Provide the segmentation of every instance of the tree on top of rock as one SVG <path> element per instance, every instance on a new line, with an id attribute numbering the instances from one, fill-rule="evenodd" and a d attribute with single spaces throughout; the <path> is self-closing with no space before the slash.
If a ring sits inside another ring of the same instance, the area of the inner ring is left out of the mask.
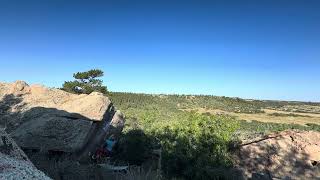
<path id="1" fill-rule="evenodd" d="M 82 94 L 89 94 L 95 91 L 96 92 L 100 92 L 104 94 L 108 93 L 107 92 L 107 87 L 102 85 L 103 80 L 97 78 L 101 77 L 104 75 L 103 71 L 102 71 L 98 69 L 94 69 L 84 72 L 78 72 L 72 75 L 76 79 L 73 81 L 65 81 L 62 88 L 63 90 L 71 93 Z"/>

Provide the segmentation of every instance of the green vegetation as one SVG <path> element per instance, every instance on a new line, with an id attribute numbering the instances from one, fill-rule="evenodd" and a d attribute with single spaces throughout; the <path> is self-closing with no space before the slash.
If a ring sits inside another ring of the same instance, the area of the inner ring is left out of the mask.
<path id="1" fill-rule="evenodd" d="M 289 117 L 287 116 L 292 117 L 310 117 L 312 116 L 304 115 L 303 115 L 291 113 L 287 114 L 289 113 L 273 113 L 268 115 L 272 116 L 283 117 Z"/>
<path id="2" fill-rule="evenodd" d="M 244 113 L 264 113 L 263 109 L 281 109 L 287 106 L 294 106 L 311 105 L 315 106 L 319 103 L 301 102 L 275 101 L 248 100 L 237 98 L 233 98 L 221 96 L 199 95 L 155 95 L 143 94 L 125 93 L 113 92 L 111 96 L 117 106 L 121 109 L 128 109 L 133 108 L 146 109 L 165 109 L 171 111 L 183 110 L 188 109 L 197 109 L 201 108 L 208 109 L 218 109 L 229 112 Z"/>
<path id="3" fill-rule="evenodd" d="M 292 102 L 245 100 L 237 98 L 232 98 L 212 96 L 161 95 L 153 95 L 126 93 L 111 93 L 110 96 L 116 107 L 125 113 L 127 121 L 120 144 L 120 148 L 116 157 L 131 164 L 135 164 L 140 165 L 143 161 L 148 159 L 148 155 L 153 150 L 161 147 L 162 151 L 162 176 L 169 178 L 198 179 L 204 179 L 225 178 L 220 174 L 212 173 L 217 168 L 226 168 L 231 167 L 233 163 L 229 149 L 234 142 L 243 137 L 251 138 L 252 136 L 261 135 L 272 132 L 290 129 L 309 130 L 315 130 L 320 131 L 320 126 L 315 124 L 307 124 L 306 126 L 294 124 L 288 124 L 266 123 L 255 121 L 248 122 L 224 115 L 211 115 L 207 113 L 202 114 L 193 112 L 187 112 L 184 110 L 201 109 L 219 109 L 228 112 L 255 113 L 262 113 L 264 108 L 271 108 L 277 109 L 289 105 L 308 105 L 300 102 Z"/>
<path id="4" fill-rule="evenodd" d="M 267 123 L 256 121 L 246 122 L 248 121 L 241 120 L 240 123 L 240 129 L 242 133 L 247 133 L 251 134 L 255 133 L 266 134 L 271 132 L 275 132 L 292 129 L 301 130 L 309 130 L 320 131 L 320 125 L 314 124 L 308 124 L 305 126 L 296 124 L 292 124 L 272 123 Z"/>
<path id="5" fill-rule="evenodd" d="M 157 123 L 149 130 L 147 130 L 152 136 L 159 140 L 163 151 L 163 172 L 171 177 L 183 177 L 187 179 L 205 179 L 212 178 L 213 174 L 209 172 L 214 168 L 221 166 L 226 167 L 231 166 L 232 162 L 228 150 L 228 146 L 232 139 L 232 135 L 238 127 L 237 122 L 228 117 L 209 116 L 193 113 L 187 115 L 187 117 L 176 119 L 176 121 L 165 123 Z"/>
<path id="6" fill-rule="evenodd" d="M 116 147 L 116 154 L 114 155 L 114 159 L 124 161 L 130 164 L 141 165 L 149 156 L 152 152 L 152 145 L 151 138 L 146 135 L 141 129 L 135 129 L 125 132 Z"/>
<path id="7" fill-rule="evenodd" d="M 72 75 L 76 79 L 73 81 L 65 81 L 62 88 L 65 91 L 77 94 L 89 94 L 95 91 L 100 92 L 106 94 L 107 92 L 107 87 L 102 85 L 102 80 L 96 78 L 101 77 L 104 75 L 103 71 L 102 71 L 98 69 L 94 69 L 84 72 L 78 72 Z"/>
<path id="8" fill-rule="evenodd" d="M 232 164 L 232 160 L 228 151 L 229 145 L 232 141 L 232 136 L 239 126 L 238 122 L 232 118 L 227 116 L 208 116 L 196 113 L 188 113 L 178 114 L 167 121 L 157 121 L 157 114 L 145 112 L 141 117 L 141 121 L 139 121 L 139 125 L 133 125 L 135 120 L 128 120 L 129 123 L 120 142 L 118 154 L 116 156 L 117 159 L 126 160 L 132 164 L 140 165 L 142 161 L 146 159 L 152 148 L 161 145 L 162 153 L 162 170 L 165 176 L 172 178 L 172 177 L 190 179 L 206 179 L 214 177 L 214 174 L 210 173 L 213 168 L 220 167 L 230 167 Z M 134 129 L 138 126 L 143 128 L 144 133 L 139 129 Z"/>

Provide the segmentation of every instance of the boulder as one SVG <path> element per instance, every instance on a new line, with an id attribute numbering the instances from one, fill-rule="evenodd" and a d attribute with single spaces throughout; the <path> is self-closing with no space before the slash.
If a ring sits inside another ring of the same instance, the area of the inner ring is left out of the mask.
<path id="1" fill-rule="evenodd" d="M 47 88 L 41 85 L 29 85 L 22 81 L 17 81 L 13 83 L 0 83 L 0 125 L 5 128 L 8 133 L 12 136 L 20 147 L 31 149 L 50 150 L 56 150 L 68 152 L 78 152 L 93 141 L 95 145 L 90 148 L 86 151 L 94 151 L 99 144 L 95 139 L 97 132 L 101 131 L 98 137 L 105 138 L 111 132 L 120 133 L 124 125 L 124 118 L 121 113 L 115 110 L 109 98 L 99 92 L 94 92 L 88 95 L 81 95 L 73 94 L 54 88 Z"/>
<path id="2" fill-rule="evenodd" d="M 34 179 L 45 180 L 49 180 L 52 178 L 47 177 L 44 173 L 38 170 L 28 158 L 25 154 L 18 146 L 14 141 L 4 130 L 0 129 L 0 160 L 1 158 L 0 165 L 0 179 Z"/>
<path id="3" fill-rule="evenodd" d="M 101 121 L 105 112 L 106 112 L 108 106 L 111 102 L 109 98 L 98 92 L 94 92 L 88 95 L 79 95 L 73 94 L 57 89 L 51 88 L 47 88 L 43 86 L 39 85 L 32 85 L 30 86 L 26 83 L 22 81 L 17 81 L 13 83 L 0 83 L 0 98 L 5 98 L 9 96 L 13 99 L 20 100 L 20 102 L 15 104 L 12 107 L 12 112 L 25 112 L 35 107 L 50 108 L 54 108 L 58 110 L 62 110 L 71 113 L 76 113 L 81 115 L 93 121 Z"/>
<path id="4" fill-rule="evenodd" d="M 320 177 L 320 168 L 318 163 L 320 160 L 320 132 L 308 131 L 295 131 L 291 130 L 272 134 L 260 139 L 258 139 L 242 144 L 237 155 L 238 159 L 238 165 L 245 173 L 249 178 L 252 174 L 252 179 L 268 179 L 267 174 L 269 178 L 278 179 L 315 179 Z M 261 176 L 260 172 L 268 172 L 262 176 Z"/>

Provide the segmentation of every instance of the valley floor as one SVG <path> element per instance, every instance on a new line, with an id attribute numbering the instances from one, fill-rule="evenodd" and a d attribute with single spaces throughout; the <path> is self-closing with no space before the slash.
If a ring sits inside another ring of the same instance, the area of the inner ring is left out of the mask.
<path id="1" fill-rule="evenodd" d="M 312 124 L 316 124 L 320 125 L 320 114 L 306 112 L 306 113 L 293 112 L 295 113 L 285 111 L 268 109 L 263 109 L 264 113 L 240 113 L 230 112 L 222 110 L 216 109 L 211 109 L 199 108 L 197 109 L 185 109 L 182 111 L 195 111 L 201 113 L 209 113 L 213 115 L 229 115 L 235 117 L 240 120 L 252 121 L 256 121 L 268 123 L 276 123 L 297 124 L 301 125 Z"/>

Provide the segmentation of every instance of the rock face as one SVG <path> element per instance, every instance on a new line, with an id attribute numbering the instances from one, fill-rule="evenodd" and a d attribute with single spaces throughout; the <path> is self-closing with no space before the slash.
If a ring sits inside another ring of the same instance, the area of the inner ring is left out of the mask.
<path id="1" fill-rule="evenodd" d="M 94 151 L 95 146 L 99 145 L 96 136 L 99 136 L 101 142 L 111 131 L 120 133 L 124 125 L 124 116 L 118 111 L 114 110 L 112 103 L 107 97 L 100 93 L 94 92 L 88 95 L 79 95 L 73 94 L 57 89 L 44 87 L 40 85 L 29 85 L 22 81 L 17 81 L 13 83 L 0 83 L 0 126 L 5 127 L 6 131 L 12 136 L 20 147 L 27 148 L 34 148 L 44 150 L 56 150 L 68 152 L 73 152 L 86 150 L 86 152 Z M 87 145 L 91 145 L 91 149 L 86 148 Z"/>
<path id="2" fill-rule="evenodd" d="M 43 172 L 39 171 L 32 163 L 20 148 L 19 148 L 11 137 L 1 129 L 0 130 L 0 165 L 0 179 L 5 179 L 9 180 L 10 179 L 30 179 L 49 180 L 50 178 L 46 176 Z"/>
<path id="3" fill-rule="evenodd" d="M 320 178 L 320 132 L 313 132 L 286 131 L 279 133 L 270 135 L 262 139 L 259 139 L 242 145 L 238 154 L 239 160 L 239 165 L 246 173 L 248 177 L 252 174 L 262 173 L 270 178 L 289 179 L 313 179 Z"/>
<path id="4" fill-rule="evenodd" d="M 74 113 L 79 114 L 93 121 L 101 121 L 111 101 L 100 93 L 94 92 L 89 95 L 77 95 L 73 94 L 57 89 L 49 88 L 39 85 L 34 85 L 28 86 L 25 82 L 21 81 L 17 81 L 14 83 L 0 83 L 0 97 L 12 96 L 18 100 L 21 100 L 21 102 L 16 104 L 12 108 L 12 112 L 22 111 L 23 112 L 35 107 L 52 108 L 59 110 L 65 111 L 69 113 Z"/>

